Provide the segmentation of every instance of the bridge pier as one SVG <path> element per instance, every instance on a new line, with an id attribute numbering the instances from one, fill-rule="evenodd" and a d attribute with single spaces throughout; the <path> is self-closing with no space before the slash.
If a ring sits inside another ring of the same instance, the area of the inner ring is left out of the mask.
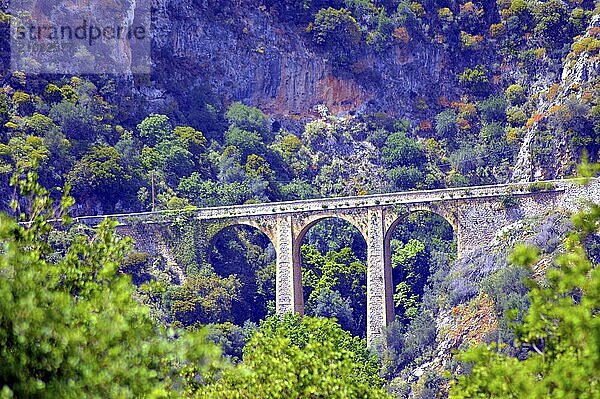
<path id="1" fill-rule="evenodd" d="M 303 297 L 301 277 L 301 270 L 300 255 L 296 249 L 294 243 L 297 238 L 293 235 L 292 219 L 291 215 L 282 215 L 277 217 L 276 222 L 276 236 L 274 242 L 277 255 L 276 264 L 276 312 L 279 314 L 291 313 L 289 312 L 303 314 Z"/>
<path id="2" fill-rule="evenodd" d="M 386 246 L 386 231 L 383 209 L 379 208 L 369 208 L 367 214 L 368 220 L 367 237 L 367 341 L 369 344 L 382 335 L 384 329 L 394 318 L 393 297 L 391 261 L 386 260 L 390 257 L 389 250 L 389 241 Z"/>

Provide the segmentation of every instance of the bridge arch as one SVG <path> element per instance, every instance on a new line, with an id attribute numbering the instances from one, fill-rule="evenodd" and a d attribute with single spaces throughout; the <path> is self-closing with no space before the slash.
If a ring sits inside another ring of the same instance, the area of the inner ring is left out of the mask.
<path id="1" fill-rule="evenodd" d="M 330 219 L 340 219 L 347 222 L 358 230 L 366 241 L 367 235 L 363 223 L 357 215 L 343 212 L 336 212 L 334 213 L 318 213 L 309 215 L 303 218 L 297 223 L 296 230 L 297 230 L 296 237 L 297 242 L 301 242 L 304 238 L 306 234 L 313 226 L 322 221 Z"/>
<path id="2" fill-rule="evenodd" d="M 294 262 L 301 270 L 300 286 L 303 305 L 303 309 L 313 316 L 336 317 L 341 326 L 355 335 L 365 336 L 366 332 L 367 314 L 367 295 L 366 291 L 367 277 L 366 269 L 368 248 L 365 232 L 361 230 L 360 219 L 354 215 L 349 215 L 343 214 L 321 214 L 308 217 L 298 223 L 294 243 Z M 328 262 L 340 263 L 340 270 L 334 273 L 336 280 L 326 285 L 332 290 L 321 290 L 316 282 L 328 275 L 331 269 L 321 268 Z M 312 254 L 307 258 L 303 259 L 302 246 L 309 243 L 313 246 Z M 311 279 L 306 280 L 307 272 L 311 275 Z M 358 265 L 357 261 L 364 265 L 364 269 Z M 333 240 L 339 245 L 331 245 Z M 351 252 L 343 248 L 351 248 Z"/>
<path id="3" fill-rule="evenodd" d="M 417 294 L 420 298 L 432 272 L 431 266 L 439 263 L 441 259 L 447 259 L 443 256 L 439 258 L 434 258 L 433 254 L 447 254 L 449 260 L 457 254 L 458 235 L 457 226 L 454 218 L 434 207 L 420 205 L 410 208 L 401 214 L 393 216 L 385 232 L 384 239 L 384 261 L 387 284 L 386 289 L 386 307 L 389 322 L 398 318 L 402 321 L 406 322 L 410 316 L 404 307 L 396 303 L 395 296 L 398 287 L 403 283 L 407 283 L 398 294 L 412 295 Z M 416 270 L 404 270 L 397 265 L 394 269 L 393 259 L 395 243 L 397 252 L 410 247 L 410 251 L 417 251 L 414 258 L 406 261 L 405 267 L 416 267 Z M 435 235 L 441 234 L 441 242 L 434 241 L 427 233 L 437 229 Z M 404 224 L 409 233 L 403 236 L 398 235 L 398 228 Z M 425 225 L 420 225 L 423 219 Z M 412 313 L 416 310 L 413 306 Z M 418 242 L 413 241 L 415 238 Z"/>
<path id="4" fill-rule="evenodd" d="M 256 322 L 266 317 L 275 301 L 275 282 L 274 267 L 277 257 L 275 244 L 258 223 L 246 221 L 236 223 L 220 224 L 214 228 L 214 232 L 206 244 L 206 261 L 211 265 L 214 272 L 221 278 L 233 278 L 239 284 L 231 310 L 231 322 L 241 325 L 248 320 Z"/>
<path id="5" fill-rule="evenodd" d="M 274 243 L 276 239 L 274 229 L 272 224 L 265 220 L 261 220 L 260 218 L 233 218 L 211 222 L 205 227 L 206 235 L 206 240 L 209 242 L 222 231 L 235 226 L 244 226 L 253 228 L 259 231 L 269 238 L 270 242 Z"/>

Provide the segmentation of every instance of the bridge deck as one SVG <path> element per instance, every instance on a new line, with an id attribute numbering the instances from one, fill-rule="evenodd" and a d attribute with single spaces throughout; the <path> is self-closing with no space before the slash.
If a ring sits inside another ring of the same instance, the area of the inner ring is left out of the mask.
<path id="1" fill-rule="evenodd" d="M 154 223 L 166 222 L 182 214 L 192 214 L 199 220 L 213 220 L 249 216 L 274 215 L 292 213 L 310 212 L 337 209 L 351 209 L 384 205 L 395 205 L 424 204 L 442 201 L 497 197 L 507 195 L 525 195 L 541 191 L 564 191 L 567 186 L 574 184 L 575 180 L 554 180 L 532 183 L 515 183 L 430 190 L 398 192 L 393 193 L 346 197 L 338 197 L 304 200 L 203 208 L 189 207 L 185 209 L 123 214 L 103 215 L 76 217 L 75 222 L 94 225 L 107 218 L 115 219 L 123 224 L 139 222 Z"/>

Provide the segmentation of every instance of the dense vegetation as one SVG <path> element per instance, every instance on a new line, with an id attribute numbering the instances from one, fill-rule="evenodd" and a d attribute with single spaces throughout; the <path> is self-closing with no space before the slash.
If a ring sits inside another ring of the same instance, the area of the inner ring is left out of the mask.
<path id="1" fill-rule="evenodd" d="M 21 225 L 4 214 L 0 230 L 3 246 L 0 264 L 1 325 L 0 348 L 2 397 L 78 397 L 85 396 L 259 398 L 269 391 L 269 397 L 302 398 L 309 396 L 386 398 L 377 358 L 366 347 L 364 341 L 343 330 L 334 320 L 293 316 L 267 318 L 247 337 L 241 358 L 230 356 L 220 359 L 218 347 L 207 341 L 206 329 L 188 331 L 157 328 L 148 309 L 133 299 L 134 289 L 129 276 L 117 273 L 131 242 L 114 234 L 114 222 L 104 222 L 95 230 L 67 229 L 70 219 L 67 212 L 74 200 L 65 193 L 57 207 L 37 181 L 37 176 L 30 172 L 25 180 L 12 179 L 17 189 L 27 197 L 14 200 L 12 206 L 20 215 Z M 516 321 L 517 352 L 507 352 L 502 338 L 489 346 L 474 347 L 458 357 L 470 371 L 458 377 L 450 393 L 451 397 L 541 397 L 557 394 L 568 397 L 595 397 L 597 350 L 597 298 L 598 226 L 600 207 L 592 206 L 590 210 L 573 216 L 574 231 L 564 242 L 564 252 L 542 282 L 531 280 L 530 305 L 519 317 L 518 296 L 513 296 L 512 304 L 505 308 Z M 395 347 L 393 334 L 388 337 L 387 367 L 400 367 L 410 350 L 423 350 L 425 342 L 410 342 L 410 336 L 416 337 L 415 322 L 411 324 L 399 347 Z M 507 268 L 506 273 L 535 265 L 541 249 L 520 245 L 509 258 L 515 269 Z M 443 380 L 430 377 L 419 397 L 436 394 Z M 515 283 L 505 286 L 497 283 L 487 286 L 499 290 L 515 291 Z M 222 348 L 228 350 L 228 341 L 220 341 Z M 231 361 L 242 360 L 236 366 Z"/>
<path id="2" fill-rule="evenodd" d="M 117 236 L 114 231 L 115 222 L 105 221 L 94 231 L 68 231 L 55 218 L 60 217 L 65 224 L 71 223 L 67 213 L 74 200 L 66 192 L 57 208 L 37 180 L 37 176 L 31 172 L 24 181 L 13 180 L 28 206 L 22 206 L 16 201 L 12 204 L 20 212 L 22 224 L 2 214 L 0 237 L 3 246 L 0 258 L 0 360 L 3 366 L 0 372 L 1 397 L 72 397 L 171 398 L 176 397 L 261 398 L 267 391 L 272 398 L 303 398 L 308 396 L 387 398 L 378 370 L 377 360 L 366 348 L 364 341 L 342 330 L 334 321 L 290 315 L 283 319 L 275 317 L 263 321 L 244 349 L 243 363 L 235 367 L 219 358 L 219 348 L 206 340 L 206 329 L 193 332 L 157 327 L 147 308 L 133 299 L 134 289 L 129 276 L 118 273 L 119 266 L 130 249 L 130 240 Z"/>

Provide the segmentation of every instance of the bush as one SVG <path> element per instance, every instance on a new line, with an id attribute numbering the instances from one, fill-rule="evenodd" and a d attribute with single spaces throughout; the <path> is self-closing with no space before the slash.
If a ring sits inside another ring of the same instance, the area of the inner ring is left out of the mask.
<path id="1" fill-rule="evenodd" d="M 572 51 L 575 56 L 578 56 L 584 52 L 592 54 L 592 55 L 596 53 L 600 50 L 600 39 L 594 37 L 588 36 L 576 42 L 572 45 Z"/>
<path id="2" fill-rule="evenodd" d="M 445 110 L 437 115 L 435 118 L 435 128 L 439 138 L 453 139 L 453 137 L 457 131 L 457 113 L 453 110 Z"/>
<path id="3" fill-rule="evenodd" d="M 555 189 L 555 185 L 553 183 L 549 182 L 535 182 L 533 183 L 532 183 L 527 186 L 527 190 L 533 192 L 546 191 L 550 191 Z"/>
<path id="4" fill-rule="evenodd" d="M 519 105 L 523 104 L 526 100 L 526 89 L 521 86 L 522 85 L 516 84 L 512 84 L 505 90 L 506 97 L 511 105 Z"/>
<path id="5" fill-rule="evenodd" d="M 44 98 L 47 102 L 52 103 L 57 103 L 63 100 L 63 94 L 60 88 L 57 86 L 53 84 L 48 84 L 45 89 L 44 94 Z"/>
<path id="6" fill-rule="evenodd" d="M 261 137 L 257 131 L 246 131 L 241 129 L 236 126 L 234 126 L 225 132 L 225 146 L 233 146 L 240 150 L 243 159 L 247 158 L 251 154 L 262 154 L 264 151 L 264 145 Z"/>
<path id="7" fill-rule="evenodd" d="M 169 138 L 172 133 L 172 127 L 168 117 L 166 115 L 152 114 L 144 119 L 141 123 L 137 125 L 138 130 L 142 138 L 148 138 L 152 142 L 159 142 Z"/>
<path id="8" fill-rule="evenodd" d="M 269 124 L 268 118 L 260 109 L 247 106 L 239 102 L 231 104 L 225 115 L 231 127 L 233 127 L 250 132 L 256 132 L 268 143 L 272 138 L 272 133 Z"/>
<path id="9" fill-rule="evenodd" d="M 382 160 L 385 165 L 390 167 L 399 166 L 418 165 L 426 161 L 424 150 L 421 145 L 414 140 L 406 136 L 402 131 L 389 135 L 382 150 Z"/>
<path id="10" fill-rule="evenodd" d="M 485 100 L 478 103 L 478 108 L 481 114 L 483 120 L 488 123 L 500 122 L 504 122 L 506 119 L 506 106 L 507 108 L 506 100 L 502 97 L 490 97 Z"/>
<path id="11" fill-rule="evenodd" d="M 518 205 L 518 201 L 516 197 L 514 195 L 508 194 L 507 195 L 503 195 L 500 199 L 503 208 L 506 209 L 512 208 Z"/>
<path id="12" fill-rule="evenodd" d="M 504 142 L 505 135 L 504 133 L 504 129 L 502 125 L 498 123 L 490 123 L 492 124 L 487 124 L 483 126 L 480 132 L 480 137 L 484 143 L 491 145 L 496 146 L 500 143 Z"/>
<path id="13" fill-rule="evenodd" d="M 13 93 L 12 99 L 15 104 L 19 107 L 21 107 L 31 102 L 32 98 L 30 94 L 21 91 L 17 91 Z"/>
<path id="14" fill-rule="evenodd" d="M 334 57 L 334 62 L 341 66 L 349 66 L 354 60 L 354 55 L 358 46 L 361 41 L 361 34 L 359 25 L 349 10 L 343 8 L 339 9 L 329 8 L 319 10 L 315 17 L 314 23 L 307 29 L 312 32 L 315 43 L 323 47 L 330 52 Z"/>
<path id="15" fill-rule="evenodd" d="M 418 167 L 414 166 L 398 166 L 388 171 L 388 176 L 394 183 L 397 188 L 401 190 L 407 190 L 419 187 L 419 183 L 423 182 L 425 175 Z"/>
<path id="16" fill-rule="evenodd" d="M 525 0 L 513 0 L 510 5 L 509 9 L 508 10 L 511 16 L 512 15 L 519 16 L 529 12 L 529 5 L 527 1 Z"/>
<path id="17" fill-rule="evenodd" d="M 448 23 L 449 23 L 453 22 L 454 18 L 454 14 L 453 13 L 449 8 L 445 7 L 443 8 L 438 9 L 438 18 L 442 21 Z"/>
<path id="18" fill-rule="evenodd" d="M 459 78 L 459 82 L 469 90 L 476 94 L 485 94 L 489 89 L 489 83 L 488 72 L 487 68 L 483 65 L 478 65 L 473 68 L 467 68 L 460 74 Z"/>
<path id="19" fill-rule="evenodd" d="M 516 107 L 512 107 L 507 110 L 507 120 L 510 124 L 511 126 L 516 127 L 524 126 L 528 119 L 527 115 L 525 113 L 521 108 Z"/>
<path id="20" fill-rule="evenodd" d="M 271 317 L 261 323 L 259 331 L 254 334 L 243 351 L 243 363 L 237 368 L 225 371 L 219 380 L 200 388 L 197 398 L 260 398 L 264 397 L 297 399 L 310 397 L 339 399 L 346 398 L 384 399 L 392 398 L 382 389 L 383 381 L 378 374 L 378 363 L 375 357 L 368 351 L 364 342 L 344 331 L 333 320 L 298 316 L 289 314 L 282 318 L 278 316 Z"/>
<path id="21" fill-rule="evenodd" d="M 50 239 L 57 231 L 52 220 L 62 219 L 66 210 L 73 202 L 66 194 L 63 202 L 54 208 L 47 191 L 38 186 L 31 173 L 30 180 L 19 182 L 23 191 L 30 190 L 37 196 L 27 199 L 33 208 L 26 219 L 34 222 L 27 228 L 4 215 L 0 216 L 0 238 L 4 249 L 0 257 L 0 360 L 1 397 L 6 398 L 49 398 L 68 397 L 72 398 L 111 397 L 127 398 L 166 397 L 177 394 L 174 389 L 187 389 L 179 374 L 183 365 L 194 364 L 196 372 L 208 372 L 207 365 L 216 366 L 217 349 L 203 340 L 203 333 L 168 332 L 156 326 L 156 321 L 151 319 L 148 309 L 134 299 L 135 288 L 128 277 L 118 272 L 119 265 L 130 248 L 131 241 L 117 236 L 114 230 L 117 222 L 106 220 L 90 233 L 75 232 L 64 249 L 59 247 Z"/>
<path id="22" fill-rule="evenodd" d="M 563 43 L 570 42 L 573 35 L 571 33 L 571 26 L 569 23 L 569 12 L 565 3 L 560 0 L 550 0 L 537 3 L 533 12 L 536 25 L 534 29 L 535 33 L 539 35 L 545 42 L 547 46 L 559 49 Z"/>
<path id="23" fill-rule="evenodd" d="M 460 35 L 461 47 L 466 50 L 477 50 L 481 49 L 481 45 L 484 41 L 484 37 L 481 35 L 472 35 L 466 32 L 462 31 L 461 30 Z"/>

